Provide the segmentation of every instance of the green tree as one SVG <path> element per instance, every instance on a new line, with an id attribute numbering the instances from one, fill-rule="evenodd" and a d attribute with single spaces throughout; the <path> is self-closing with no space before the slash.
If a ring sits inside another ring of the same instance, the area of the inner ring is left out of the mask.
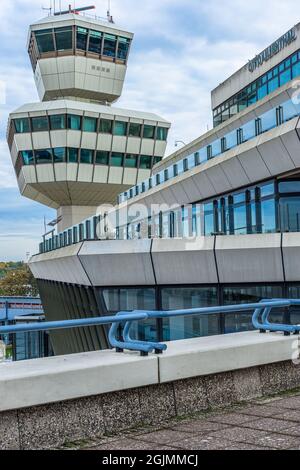
<path id="1" fill-rule="evenodd" d="M 23 265 L 20 269 L 15 269 L 7 271 L 5 276 L 0 280 L 0 295 L 5 296 L 38 296 L 38 290 L 36 282 L 31 272 L 27 266 Z"/>

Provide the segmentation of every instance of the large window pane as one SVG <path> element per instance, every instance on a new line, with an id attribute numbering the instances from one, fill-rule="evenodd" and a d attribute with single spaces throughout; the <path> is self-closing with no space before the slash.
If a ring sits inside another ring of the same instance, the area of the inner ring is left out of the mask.
<path id="1" fill-rule="evenodd" d="M 281 298 L 283 294 L 281 286 L 259 286 L 234 287 L 228 286 L 223 288 L 223 299 L 224 305 L 254 303 L 258 302 L 263 299 Z M 253 330 L 252 321 L 253 310 L 246 312 L 239 312 L 231 314 L 225 314 L 225 333 Z"/>
<path id="2" fill-rule="evenodd" d="M 80 50 L 86 51 L 87 47 L 87 43 L 88 31 L 86 28 L 77 27 L 76 44 L 76 48 Z"/>
<path id="3" fill-rule="evenodd" d="M 97 151 L 96 154 L 96 164 L 104 165 L 108 165 L 109 163 L 109 152 L 107 151 Z"/>
<path id="4" fill-rule="evenodd" d="M 48 131 L 48 117 L 46 116 L 42 116 L 40 117 L 33 117 L 32 120 L 32 128 L 33 132 L 42 131 Z"/>
<path id="5" fill-rule="evenodd" d="M 271 93 L 276 90 L 279 86 L 279 77 L 277 77 L 279 76 L 275 77 L 271 80 L 268 83 L 268 93 Z"/>
<path id="6" fill-rule="evenodd" d="M 97 119 L 92 117 L 84 117 L 83 120 L 83 131 L 88 132 L 96 132 L 97 130 Z"/>
<path id="7" fill-rule="evenodd" d="M 119 40 L 118 46 L 118 50 L 117 57 L 122 60 L 126 60 L 127 58 L 130 42 L 130 40 L 126 38 L 120 37 L 119 36 L 118 42 Z"/>
<path id="8" fill-rule="evenodd" d="M 70 113 L 67 117 L 68 127 L 68 129 L 75 130 L 81 130 L 81 120 L 82 120 L 81 116 L 76 115 L 72 115 Z"/>
<path id="9" fill-rule="evenodd" d="M 36 164 L 39 164 L 52 163 L 52 149 L 41 149 L 35 151 L 35 156 Z"/>
<path id="10" fill-rule="evenodd" d="M 249 122 L 245 124 L 241 127 L 242 133 L 243 142 L 245 142 L 255 137 L 256 133 L 255 132 L 255 122 L 253 121 L 249 121 Z"/>
<path id="11" fill-rule="evenodd" d="M 299 192 L 300 194 L 300 181 L 298 180 L 292 180 L 288 181 L 283 181 L 279 183 L 279 192 L 282 193 L 294 193 Z"/>
<path id="12" fill-rule="evenodd" d="M 16 133 L 26 133 L 30 132 L 30 128 L 29 119 L 27 118 L 22 118 L 18 119 L 15 119 L 14 121 L 15 129 Z"/>
<path id="13" fill-rule="evenodd" d="M 68 148 L 68 161 L 71 163 L 78 163 L 78 157 L 79 149 L 77 148 Z"/>
<path id="14" fill-rule="evenodd" d="M 44 30 L 36 31 L 35 34 L 36 39 L 38 48 L 40 53 L 52 52 L 55 50 L 54 45 L 53 34 L 52 29 L 46 29 L 48 30 Z"/>
<path id="15" fill-rule="evenodd" d="M 64 148 L 55 148 L 53 149 L 54 161 L 56 163 L 65 162 L 65 157 L 66 149 Z"/>
<path id="16" fill-rule="evenodd" d="M 124 157 L 122 153 L 118 153 L 114 152 L 111 155 L 111 166 L 122 167 L 123 165 L 123 157 Z"/>
<path id="17" fill-rule="evenodd" d="M 99 54 L 101 54 L 102 44 L 102 33 L 100 32 L 91 30 L 90 33 L 89 42 L 89 46 L 88 50 L 91 52 Z"/>
<path id="18" fill-rule="evenodd" d="M 81 149 L 80 157 L 80 161 L 81 163 L 90 164 L 93 162 L 93 150 L 85 149 Z"/>
<path id="19" fill-rule="evenodd" d="M 287 121 L 295 117 L 296 116 L 298 116 L 298 111 L 296 107 L 292 101 L 290 100 L 287 101 L 281 104 L 282 110 L 283 108 L 283 120 L 286 121 Z"/>
<path id="20" fill-rule="evenodd" d="M 119 121 L 115 121 L 114 126 L 114 135 L 122 136 L 126 136 L 127 134 L 127 127 L 128 123 L 126 122 Z"/>
<path id="21" fill-rule="evenodd" d="M 157 140 L 161 141 L 165 141 L 167 140 L 168 130 L 167 128 L 159 127 L 157 127 L 156 138 Z"/>
<path id="22" fill-rule="evenodd" d="M 154 139 L 155 129 L 155 127 L 150 125 L 144 125 L 143 133 L 143 137 L 145 138 Z"/>
<path id="23" fill-rule="evenodd" d="M 237 131 L 235 130 L 225 135 L 226 143 L 226 150 L 228 150 L 236 146 L 237 144 Z"/>
<path id="24" fill-rule="evenodd" d="M 163 330 L 164 340 L 178 340 L 188 338 L 213 335 L 219 333 L 219 315 L 208 315 L 206 316 L 200 316 L 178 317 L 163 320 Z M 163 310 L 172 310 L 207 307 L 218 305 L 217 287 L 203 287 L 179 288 L 164 288 L 161 292 Z"/>
<path id="25" fill-rule="evenodd" d="M 60 28 L 55 29 L 56 48 L 58 51 L 69 50 L 73 49 L 72 29 L 71 25 L 70 27 L 66 27 Z"/>
<path id="26" fill-rule="evenodd" d="M 29 151 L 22 151 L 21 153 L 24 166 L 25 165 L 33 165 L 34 163 L 34 158 L 33 151 L 31 150 Z"/>
<path id="27" fill-rule="evenodd" d="M 276 116 L 276 109 L 271 109 L 271 110 L 265 113 L 260 116 L 261 122 L 261 126 L 262 132 L 264 132 L 273 128 L 276 127 L 277 123 Z"/>
<path id="28" fill-rule="evenodd" d="M 279 208 L 280 206 L 281 229 L 282 231 L 299 232 L 300 230 L 300 196 L 298 197 L 291 197 L 281 198 Z"/>
<path id="29" fill-rule="evenodd" d="M 125 158 L 125 167 L 133 168 L 137 168 L 137 155 L 133 155 L 127 154 Z"/>
<path id="30" fill-rule="evenodd" d="M 262 225 L 262 229 L 263 233 L 271 233 L 275 232 L 276 228 L 275 205 L 275 201 L 274 199 L 270 199 L 261 202 Z"/>
<path id="31" fill-rule="evenodd" d="M 110 57 L 115 57 L 116 53 L 116 43 L 117 39 L 116 36 L 108 34 L 105 34 L 104 37 L 104 42 L 103 55 Z"/>
<path id="32" fill-rule="evenodd" d="M 151 169 L 152 160 L 152 156 L 142 155 L 140 157 L 140 168 L 145 169 Z"/>
<path id="33" fill-rule="evenodd" d="M 53 130 L 62 130 L 66 128 L 66 116 L 63 114 L 59 115 L 51 115 L 50 118 L 50 129 Z"/>
<path id="34" fill-rule="evenodd" d="M 111 134 L 112 132 L 112 128 L 113 122 L 112 120 L 102 119 L 100 121 L 100 133 L 106 133 Z"/>
<path id="35" fill-rule="evenodd" d="M 204 224 L 203 231 L 204 235 L 209 236 L 213 233 L 215 232 L 214 225 L 214 208 L 213 203 L 208 203 L 203 205 L 204 215 Z"/>
<path id="36" fill-rule="evenodd" d="M 291 70 L 289 67 L 289 69 L 280 74 L 279 78 L 280 80 L 280 86 L 282 86 L 287 83 L 291 80 Z"/>
<path id="37" fill-rule="evenodd" d="M 107 289 L 103 290 L 103 298 L 108 313 L 115 313 L 120 311 L 147 310 L 151 311 L 156 310 L 156 302 L 155 289 L 151 288 L 139 288 L 137 289 Z M 138 322 L 134 324 L 131 330 L 131 335 L 132 337 L 140 340 L 157 341 L 157 323 L 156 319 L 150 319 L 143 322 Z"/>
<path id="38" fill-rule="evenodd" d="M 129 137 L 141 137 L 141 128 L 142 128 L 141 124 L 134 123 L 130 123 L 129 126 Z"/>

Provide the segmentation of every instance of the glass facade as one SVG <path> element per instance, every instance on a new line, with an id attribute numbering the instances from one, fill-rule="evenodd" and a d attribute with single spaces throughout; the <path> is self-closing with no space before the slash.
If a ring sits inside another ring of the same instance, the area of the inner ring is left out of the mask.
<path id="1" fill-rule="evenodd" d="M 258 79 L 240 91 L 235 95 L 213 110 L 213 115 L 214 127 L 226 121 L 244 109 L 260 100 L 277 89 L 300 75 L 300 51 L 298 51 L 283 61 L 275 67 L 267 72 Z"/>
<path id="2" fill-rule="evenodd" d="M 30 41 L 29 53 L 34 69 L 38 59 L 45 57 L 53 56 L 53 54 L 63 55 L 65 50 L 68 54 L 77 52 L 83 54 L 88 54 L 96 57 L 100 59 L 106 58 L 124 63 L 127 61 L 130 47 L 131 39 L 112 34 L 108 34 L 98 31 L 77 26 L 68 26 L 51 29 L 40 30 L 32 33 Z"/>
<path id="3" fill-rule="evenodd" d="M 78 163 L 78 155 L 80 152 L 80 162 L 86 164 L 109 165 L 118 167 L 135 168 L 151 169 L 154 162 L 154 157 L 145 155 L 141 156 L 137 155 L 104 151 L 96 151 L 89 149 L 67 148 L 55 148 L 51 149 L 41 149 L 33 151 L 31 150 L 19 152 L 16 163 L 16 166 L 19 172 L 23 166 L 45 163 L 56 163 L 66 161 L 70 163 Z"/>
<path id="4" fill-rule="evenodd" d="M 13 119 L 12 129 L 16 133 L 23 133 L 56 130 L 62 130 L 67 129 L 88 132 L 97 132 L 107 134 L 111 134 L 119 136 L 132 137 L 141 137 L 142 133 L 143 133 L 144 138 L 149 138 L 161 141 L 166 141 L 168 136 L 168 128 L 145 125 L 122 121 L 115 121 L 108 119 L 99 119 L 94 117 L 84 116 L 73 114 L 57 114 L 59 115 L 41 116 L 30 118 Z"/>
<path id="5" fill-rule="evenodd" d="M 300 114 L 300 103 L 297 103 L 297 100 L 288 100 L 276 108 L 270 110 L 262 114 L 257 118 L 246 123 L 237 129 L 227 133 L 222 137 L 212 141 L 210 144 L 203 147 L 167 168 L 168 175 L 168 179 L 173 178 L 209 160 L 218 156 L 223 153 L 256 137 L 286 122 Z M 119 195 L 119 203 L 134 197 L 130 191 L 126 191 Z M 166 180 L 159 177 L 158 179 L 154 178 L 152 187 L 162 183 Z M 143 181 L 140 185 L 139 192 L 142 192 L 142 186 L 147 183 Z"/>

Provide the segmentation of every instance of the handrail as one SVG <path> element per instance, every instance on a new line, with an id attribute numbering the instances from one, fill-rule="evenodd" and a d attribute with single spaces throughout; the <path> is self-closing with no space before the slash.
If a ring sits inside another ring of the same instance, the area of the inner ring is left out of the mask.
<path id="1" fill-rule="evenodd" d="M 164 311 L 149 311 L 135 310 L 131 312 L 126 312 L 122 311 L 113 316 L 99 317 L 60 321 L 4 326 L 0 327 L 0 334 L 40 331 L 50 331 L 62 329 L 75 328 L 111 324 L 108 336 L 111 347 L 116 348 L 116 352 L 123 352 L 125 349 L 133 351 L 139 351 L 143 357 L 154 351 L 156 354 L 160 354 L 167 349 L 167 345 L 160 342 L 143 341 L 131 338 L 130 332 L 133 322 L 145 320 L 149 319 L 168 318 L 184 316 L 226 314 L 237 312 L 241 312 L 254 310 L 252 321 L 254 328 L 258 329 L 262 334 L 267 331 L 278 332 L 282 332 L 286 335 L 300 333 L 300 325 L 295 325 L 276 323 L 271 323 L 269 319 L 271 313 L 274 308 L 289 308 L 296 305 L 300 306 L 300 300 L 290 299 L 265 299 L 259 302 L 246 304 L 239 304 L 178 310 Z"/>

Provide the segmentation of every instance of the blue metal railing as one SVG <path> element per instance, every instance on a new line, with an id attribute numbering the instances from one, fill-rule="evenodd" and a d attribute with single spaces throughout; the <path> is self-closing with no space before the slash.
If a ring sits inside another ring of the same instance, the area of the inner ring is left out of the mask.
<path id="1" fill-rule="evenodd" d="M 273 310 L 277 308 L 281 308 L 288 309 L 294 306 L 300 306 L 300 300 L 288 299 L 271 299 L 249 304 L 240 304 L 179 310 L 167 311 L 142 311 L 138 310 L 130 312 L 119 312 L 113 316 L 80 319 L 28 324 L 5 326 L 0 327 L 0 335 L 10 333 L 14 334 L 22 332 L 43 331 L 50 331 L 64 329 L 105 325 L 111 324 L 108 337 L 111 347 L 116 348 L 117 352 L 123 352 L 124 350 L 139 351 L 143 357 L 153 351 L 158 355 L 167 349 L 167 345 L 161 342 L 143 341 L 131 338 L 131 328 L 134 322 L 150 319 L 169 318 L 183 316 L 194 316 L 236 313 L 248 311 L 254 311 L 252 321 L 254 328 L 260 330 L 261 333 L 269 332 L 282 332 L 287 335 L 300 333 L 300 325 L 296 325 L 281 323 L 272 323 L 270 320 L 270 315 Z"/>

